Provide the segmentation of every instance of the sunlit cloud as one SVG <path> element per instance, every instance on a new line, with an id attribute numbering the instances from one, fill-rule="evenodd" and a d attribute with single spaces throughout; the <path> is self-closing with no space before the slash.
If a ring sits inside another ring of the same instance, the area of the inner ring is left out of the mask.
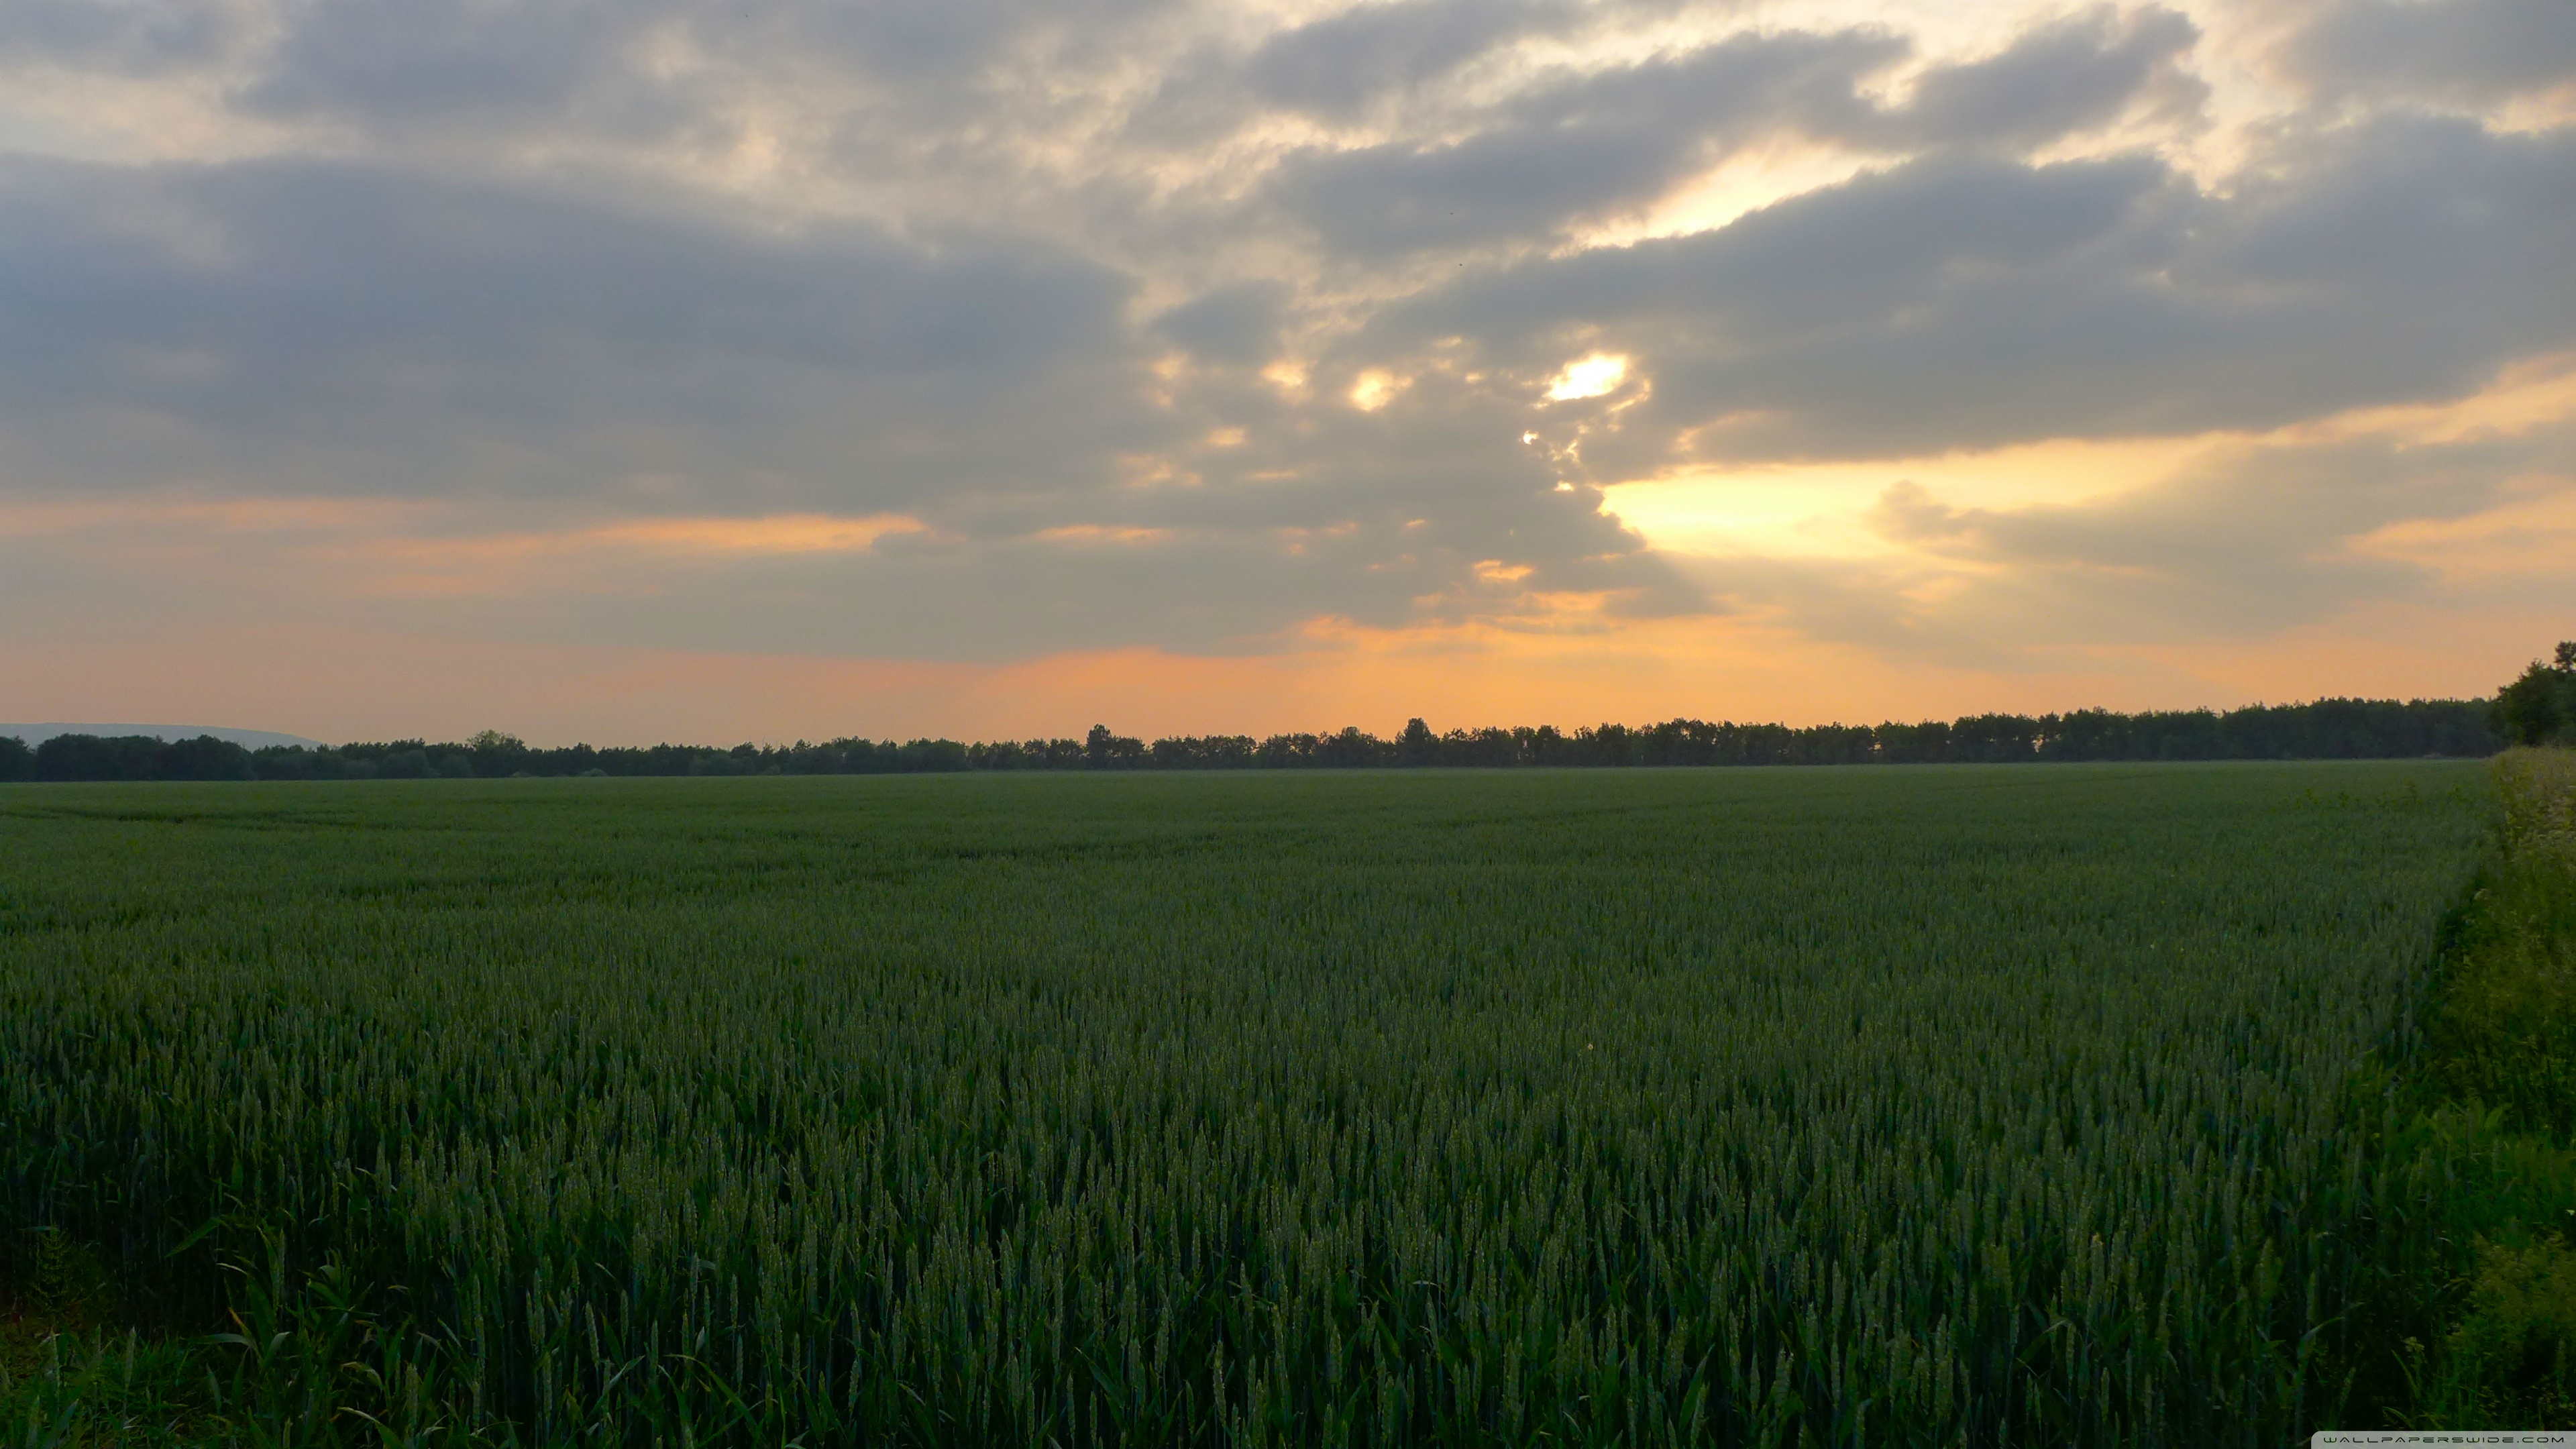
<path id="1" fill-rule="evenodd" d="M 1556 376 L 1544 396 L 1550 401 L 1565 401 L 1598 397 L 1616 390 L 1625 379 L 1628 371 L 1628 359 L 1622 356 L 1596 353 L 1570 362 Z"/>
<path id="2" fill-rule="evenodd" d="M 803 514 L 753 518 L 661 518 L 614 524 L 558 536 L 551 546 L 573 548 L 602 545 L 628 545 L 688 552 L 763 554 L 835 553 L 867 550 L 889 534 L 923 532 L 927 528 L 918 518 L 889 514 L 850 519 Z"/>
<path id="3" fill-rule="evenodd" d="M 2152 484 L 2225 442 L 2193 436 L 2185 439 L 2053 440 L 1991 450 L 1847 463 L 1766 465 L 1739 469 L 1692 468 L 1604 488 L 1604 506 L 1661 548 L 1696 554 L 1757 554 L 1786 557 L 1883 554 L 1896 548 L 1869 520 L 1890 487 L 1909 486 L 1963 507 L 2008 508 L 2045 504 L 2082 504 Z"/>
<path id="4" fill-rule="evenodd" d="M 1381 369 L 1370 369 L 1360 374 L 1349 390 L 1348 397 L 1353 406 L 1364 412 L 1373 412 L 1383 408 L 1405 387 L 1407 381 Z"/>
<path id="5" fill-rule="evenodd" d="M 1662 548 L 1699 554 L 1876 555 L 1900 548 L 1873 519 L 1892 488 L 1962 509 L 2001 511 L 2047 506 L 2080 508 L 2150 489 L 2179 476 L 2268 450 L 2313 448 L 2371 440 L 2402 450 L 2526 436 L 2576 418 L 2576 358 L 2557 355 L 2516 362 L 2486 387 L 2458 400 L 2355 409 L 2264 433 L 2216 432 L 2179 437 L 2044 441 L 1996 449 L 1850 463 L 1781 464 L 1732 469 L 1691 468 L 1603 488 L 1604 506 Z M 2391 527 L 2403 529 L 2454 530 L 2463 522 L 2446 518 Z M 2576 458 L 2562 458 L 2561 470 L 2576 468 Z"/>
<path id="6" fill-rule="evenodd" d="M 2561 585 L 2576 555 L 2576 469 L 2556 478 L 2535 482 L 2498 507 L 2456 519 L 2413 519 L 2391 524 L 2353 539 L 2349 545 L 2355 553 L 2409 563 L 2431 570 L 2452 586 L 2492 589 L 2501 584 Z"/>
<path id="7" fill-rule="evenodd" d="M 1580 231 L 1568 250 L 1627 245 L 1654 238 L 1685 235 L 1721 228 L 1746 215 L 1800 195 L 1845 183 L 1884 161 L 1870 154 L 1793 137 L 1782 137 L 1729 154 L 1723 161 L 1664 194 L 1638 215 Z"/>
<path id="8" fill-rule="evenodd" d="M 2460 443 L 2483 437 L 2514 437 L 2576 416 L 2576 353 L 2557 353 L 2518 360 L 2501 369 L 2491 382 L 2465 397 L 2349 410 L 2278 430 L 2272 437 L 2285 442 L 2323 443 L 2377 435 L 2405 445 Z"/>
<path id="9" fill-rule="evenodd" d="M 1147 527 L 1129 527 L 1085 524 L 1062 526 L 1040 530 L 1032 537 L 1048 543 L 1130 545 L 1165 541 L 1175 536 L 1172 529 Z"/>
<path id="10" fill-rule="evenodd" d="M 26 503 L 0 506 L 0 538 L 55 539 L 105 562 L 137 552 L 162 559 L 188 555 L 204 559 L 267 557 L 307 579 L 335 578 L 356 592 L 391 595 L 462 594 L 573 584 L 590 568 L 640 560 L 711 561 L 864 553 L 889 535 L 928 533 L 919 519 L 896 515 L 844 518 L 808 514 L 747 518 L 668 516 L 546 528 L 475 531 L 472 511 L 423 501 L 282 498 L 182 499 Z"/>

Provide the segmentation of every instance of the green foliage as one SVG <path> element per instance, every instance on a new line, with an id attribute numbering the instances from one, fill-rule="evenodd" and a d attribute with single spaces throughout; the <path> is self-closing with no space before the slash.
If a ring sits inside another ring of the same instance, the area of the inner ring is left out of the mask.
<path id="1" fill-rule="evenodd" d="M 217 1441 L 224 1426 L 210 1414 L 206 1361 L 194 1343 L 153 1340 L 138 1332 L 67 1332 L 17 1319 L 0 1324 L 0 1434 L 28 1449 L 70 1449 L 74 1446 L 199 1445 Z M 265 1443 L 270 1437 L 261 1425 L 235 1442 Z"/>
<path id="2" fill-rule="evenodd" d="M 246 780 L 257 778 L 253 754 L 240 745 L 208 736 L 166 742 L 151 736 L 103 737 L 65 733 L 48 738 L 34 750 L 26 777 L 49 781 Z"/>
<path id="3" fill-rule="evenodd" d="M 2576 1150 L 2576 936 L 2576 754 L 2516 749 L 2496 762 L 2502 852 L 2480 878 L 2443 954 L 2442 995 L 2427 1032 L 2426 1083 L 2441 1100 L 2396 1139 L 2387 1155 L 2411 1229 L 2406 1269 L 2386 1282 L 2393 1298 L 2412 1298 L 2387 1320 L 2409 1326 L 2399 1348 L 2407 1391 L 2385 1398 L 2395 1417 L 2422 1429 L 2576 1428 Z"/>
<path id="4" fill-rule="evenodd" d="M 110 1310 L 109 1284 L 94 1255 L 56 1227 L 29 1229 L 24 1269 L 18 1276 L 21 1297 L 40 1319 L 76 1327 L 105 1320 Z"/>
<path id="5" fill-rule="evenodd" d="M 2494 728 L 2507 742 L 2527 746 L 2576 744 L 2576 641 L 2559 644 L 2552 663 L 2533 662 L 2520 677 L 2500 691 L 2490 710 Z"/>
<path id="6" fill-rule="evenodd" d="M 2371 1390 L 2360 1309 L 2417 1267 L 2427 1224 L 2472 1173 L 2512 1173 L 2492 1120 L 2412 1121 L 2370 1064 L 2411 1040 L 2425 963 L 2491 829 L 2478 766 L 2413 764 L 1834 771 L 463 782 L 433 791 L 333 786 L 71 787 L 0 794 L 0 1212 L 95 1243 L 127 1312 L 207 1370 L 146 1413 L 254 1442 L 1326 1444 L 2264 1444 L 2333 1424 Z M 2496 1343 L 2550 1343 L 2553 1262 L 2496 1260 Z M 6 1407 L 41 1428 L 114 1416 L 102 1369 Z M 2446 1151 L 2384 1151 L 2448 1131 Z"/>
<path id="7" fill-rule="evenodd" d="M 2502 858 L 2481 881 L 2447 975 L 2443 1010 L 2434 1021 L 2434 1072 L 2451 1096 L 2505 1109 L 2507 1127 L 2565 1141 L 2576 1137 L 2576 756 L 2563 751 L 2518 750 L 2498 759 L 2497 778 L 2505 809 Z"/>
<path id="8" fill-rule="evenodd" d="M 56 1227 L 25 1230 L 0 1258 L 0 1436 L 14 1444 L 52 1446 L 197 1442 L 181 1431 L 191 1425 L 189 1382 L 204 1368 L 189 1346 L 155 1342 L 117 1325 L 120 1315 L 112 1275 L 93 1249 Z"/>
<path id="9" fill-rule="evenodd" d="M 2479 1408 L 2518 1427 L 2561 1428 L 2576 1426 L 2576 1313 L 2576 1254 L 2561 1240 L 2545 1239 L 2520 1246 L 2491 1241 L 2477 1243 L 2468 1311 L 2448 1346 L 2458 1360 L 2479 1365 Z"/>

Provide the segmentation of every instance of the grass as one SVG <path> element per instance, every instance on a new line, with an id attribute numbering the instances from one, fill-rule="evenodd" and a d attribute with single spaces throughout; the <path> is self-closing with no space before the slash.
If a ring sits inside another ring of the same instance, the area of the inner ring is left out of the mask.
<path id="1" fill-rule="evenodd" d="M 2406 1398 L 2383 1385 L 2505 1358 L 2552 1333 L 2560 1238 L 2489 1232 L 2498 1255 L 2407 1300 L 2468 1177 L 2561 1172 L 2492 1110 L 2430 1112 L 2379 1064 L 2414 1056 L 2441 924 L 2488 848 L 2495 812 L 2479 765 L 2411 763 L 1369 776 L 566 781 L 10 788 L 0 809 L 0 1213 L 30 1227 L 9 1267 L 26 1308 L 0 1409 L 37 1442 L 441 1443 L 2264 1444 Z M 2380 1353 L 2378 1337 L 2486 1304 L 2494 1338 Z"/>
<path id="2" fill-rule="evenodd" d="M 2503 809 L 2498 851 L 2458 913 L 2442 954 L 2440 1004 L 2429 1020 L 2425 1054 L 2413 1090 L 2422 1103 L 2393 1155 L 2411 1166 L 2419 1257 L 2395 1289 L 2406 1306 L 2396 1317 L 2416 1326 L 2390 1350 L 2403 1364 L 2404 1394 L 2389 1396 L 2389 1418 L 2414 1428 L 2576 1428 L 2576 1150 L 2576 898 L 2576 752 L 2520 749 L 2501 758 L 2494 769 Z"/>
<path id="3" fill-rule="evenodd" d="M 200 1382 L 210 1366 L 199 1344 L 157 1333 L 149 1335 L 125 1323 L 110 1274 L 94 1253 L 56 1228 L 30 1229 L 9 1256 L 6 1292 L 0 1292 L 0 1435 L 25 1449 L 80 1444 L 200 1444 L 215 1428 Z"/>

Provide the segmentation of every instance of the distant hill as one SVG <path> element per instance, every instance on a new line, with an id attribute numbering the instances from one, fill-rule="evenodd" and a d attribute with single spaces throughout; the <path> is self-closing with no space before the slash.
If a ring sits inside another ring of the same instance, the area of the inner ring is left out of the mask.
<path id="1" fill-rule="evenodd" d="M 106 737 L 143 736 L 172 741 L 208 736 L 253 749 L 276 746 L 321 747 L 322 742 L 286 733 L 209 726 L 118 723 L 50 723 L 0 724 L 0 736 L 15 736 L 32 747 L 58 735 L 79 734 Z"/>

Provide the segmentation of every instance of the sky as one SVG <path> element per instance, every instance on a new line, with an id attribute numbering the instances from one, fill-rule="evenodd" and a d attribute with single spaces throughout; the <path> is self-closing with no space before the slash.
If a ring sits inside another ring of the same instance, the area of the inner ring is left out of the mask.
<path id="1" fill-rule="evenodd" d="M 2576 7 L 2565 0 L 2251 0 L 2133 5 L 1720 0 L 0 0 L 0 718 L 198 720 L 341 740 L 508 730 L 540 743 L 1196 733 L 1697 719 L 1871 722 L 1969 713 L 2485 694 L 2576 629 Z"/>

